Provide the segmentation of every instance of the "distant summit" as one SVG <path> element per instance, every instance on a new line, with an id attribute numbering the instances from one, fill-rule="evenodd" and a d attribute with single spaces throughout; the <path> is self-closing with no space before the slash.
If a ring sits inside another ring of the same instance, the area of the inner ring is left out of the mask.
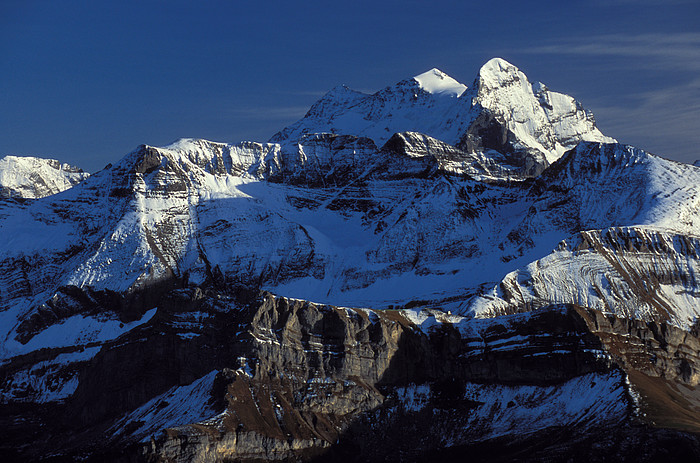
<path id="1" fill-rule="evenodd" d="M 416 76 L 413 79 L 417 81 L 422 89 L 429 93 L 457 97 L 461 96 L 467 88 L 467 86 L 460 83 L 443 72 L 435 68 L 434 68 L 426 72 Z"/>
<path id="2" fill-rule="evenodd" d="M 408 131 L 424 134 L 470 153 L 488 154 L 490 149 L 509 156 L 509 164 L 523 166 L 523 175 L 537 174 L 581 141 L 604 142 L 608 143 L 616 141 L 602 134 L 597 128 L 592 114 L 570 96 L 550 91 L 541 83 L 531 84 L 525 75 L 513 65 L 500 58 L 494 58 L 481 67 L 471 89 L 436 68 L 383 89 L 371 95 L 353 91 L 344 86 L 335 88 L 315 104 L 305 117 L 274 135 L 269 141 L 281 144 L 283 151 L 295 151 L 295 143 L 305 134 L 322 132 L 371 138 L 377 146 L 382 146 L 396 133 Z"/>
<path id="3" fill-rule="evenodd" d="M 7 156 L 0 159 L 0 197 L 23 198 L 28 199 L 39 198 L 55 194 L 70 188 L 90 175 L 81 169 L 67 164 L 62 164 L 57 160 L 32 157 Z"/>

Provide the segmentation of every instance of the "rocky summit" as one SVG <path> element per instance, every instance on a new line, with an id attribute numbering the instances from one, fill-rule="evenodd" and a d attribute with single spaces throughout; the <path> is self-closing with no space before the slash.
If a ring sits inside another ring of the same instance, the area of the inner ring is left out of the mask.
<path id="1" fill-rule="evenodd" d="M 513 65 L 497 57 L 483 66 L 470 87 L 435 69 L 368 95 L 340 85 L 321 98 L 303 118 L 262 143 L 227 144 L 187 138 L 161 148 L 143 145 L 91 177 L 55 161 L 0 160 L 0 233 L 0 460 L 5 461 L 185 462 L 364 461 L 698 461 L 700 449 L 700 167 L 667 160 L 604 136 L 582 104 L 529 79 Z"/>

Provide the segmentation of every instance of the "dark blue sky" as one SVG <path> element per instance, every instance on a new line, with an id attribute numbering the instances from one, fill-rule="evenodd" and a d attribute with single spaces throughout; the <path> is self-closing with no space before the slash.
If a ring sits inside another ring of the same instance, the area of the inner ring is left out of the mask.
<path id="1" fill-rule="evenodd" d="M 54 157 L 94 171 L 118 159 L 139 144 L 163 145 L 181 137 L 199 137 L 218 141 L 267 140 L 273 133 L 302 116 L 311 104 L 327 90 L 341 83 L 362 91 L 373 91 L 436 66 L 469 86 L 481 64 L 497 55 L 520 67 L 532 81 L 541 80 L 554 90 L 573 95 L 594 113 L 603 133 L 672 159 L 691 161 L 700 157 L 700 4 L 696 1 L 611 0 L 566 2 L 480 1 L 353 1 L 349 2 L 121 0 L 116 2 L 1 0 L 0 11 L 0 156 L 8 154 Z"/>

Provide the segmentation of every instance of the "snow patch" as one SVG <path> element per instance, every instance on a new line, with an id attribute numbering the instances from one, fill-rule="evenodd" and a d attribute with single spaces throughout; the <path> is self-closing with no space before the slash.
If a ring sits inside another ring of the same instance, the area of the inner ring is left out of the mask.
<path id="1" fill-rule="evenodd" d="M 213 371 L 188 385 L 175 387 L 147 402 L 118 421 L 111 429 L 112 434 L 116 436 L 125 434 L 127 429 L 131 423 L 141 423 L 136 430 L 128 431 L 129 435 L 142 441 L 148 440 L 149 436 L 165 429 L 197 423 L 211 418 L 218 413 L 212 406 L 212 387 L 218 371 Z"/>
<path id="2" fill-rule="evenodd" d="M 397 397 L 403 406 L 405 410 L 416 412 L 425 408 L 428 404 L 432 394 L 430 385 L 426 384 L 420 385 L 415 385 L 413 384 L 408 386 L 396 388 Z"/>
<path id="3" fill-rule="evenodd" d="M 76 315 L 68 318 L 59 323 L 50 326 L 33 337 L 24 345 L 13 339 L 8 341 L 5 346 L 12 356 L 30 352 L 44 348 L 52 348 L 94 343 L 102 343 L 110 341 L 147 322 L 155 315 L 157 309 L 155 308 L 146 312 L 141 319 L 128 323 L 123 323 L 118 320 L 90 316 Z"/>
<path id="4" fill-rule="evenodd" d="M 74 393 L 78 385 L 78 379 L 76 371 L 70 366 L 75 363 L 88 361 L 100 351 L 101 347 L 92 347 L 76 352 L 60 354 L 51 360 L 42 361 L 32 365 L 27 369 L 19 371 L 6 380 L 5 384 L 0 392 L 0 403 L 21 402 L 34 402 L 38 403 L 59 402 L 65 400 Z"/>
<path id="5" fill-rule="evenodd" d="M 501 385 L 467 384 L 464 398 L 481 404 L 471 412 L 469 422 L 469 428 L 479 429 L 484 440 L 517 433 L 529 434 L 566 423 L 574 423 L 596 425 L 606 422 L 614 422 L 622 420 L 626 416 L 627 408 L 626 394 L 623 375 L 617 371 L 606 374 L 592 373 L 575 378 L 563 384 L 548 386 L 511 386 Z"/>

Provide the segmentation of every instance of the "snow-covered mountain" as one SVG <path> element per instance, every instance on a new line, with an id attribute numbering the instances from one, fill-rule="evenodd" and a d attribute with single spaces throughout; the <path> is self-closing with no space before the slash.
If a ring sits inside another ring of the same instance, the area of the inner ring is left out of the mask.
<path id="1" fill-rule="evenodd" d="M 39 198 L 52 195 L 67 189 L 87 178 L 90 175 L 79 168 L 60 163 L 56 160 L 31 157 L 6 156 L 0 159 L 0 198 L 24 198 L 28 199 Z"/>
<path id="2" fill-rule="evenodd" d="M 21 459 L 40 459 L 48 453 L 104 460 L 133 457 L 193 461 L 332 458 L 352 461 L 425 458 L 429 454 L 452 460 L 461 451 L 514 459 L 523 449 L 536 448 L 531 459 L 566 460 L 584 448 L 593 459 L 626 452 L 641 461 L 652 461 L 672 446 L 682 455 L 700 456 L 700 441 L 690 433 L 700 430 L 699 286 L 700 258 L 700 168 L 669 161 L 605 137 L 595 127 L 592 116 L 570 97 L 530 84 L 523 72 L 496 58 L 483 66 L 471 88 L 434 69 L 368 96 L 340 86 L 321 98 L 303 119 L 275 135 L 269 143 L 226 144 L 186 138 L 163 148 L 142 145 L 119 161 L 61 193 L 35 201 L 0 203 L 0 324 L 1 422 L 11 436 L 2 449 Z M 552 430 L 565 430 L 568 437 L 553 443 Z"/>
<path id="3" fill-rule="evenodd" d="M 294 151 L 297 142 L 303 135 L 323 132 L 371 138 L 380 147 L 397 132 L 418 132 L 460 148 L 468 152 L 482 152 L 499 156 L 508 155 L 511 162 L 531 175 L 539 174 L 543 169 L 581 141 L 612 143 L 616 140 L 605 136 L 596 128 L 593 116 L 571 97 L 551 91 L 542 83 L 531 84 L 525 75 L 513 65 L 500 58 L 494 58 L 482 66 L 471 88 L 435 69 L 385 88 L 371 95 L 360 93 L 343 86 L 336 87 L 315 104 L 302 119 L 274 135 L 270 141 L 281 144 L 283 150 Z"/>

